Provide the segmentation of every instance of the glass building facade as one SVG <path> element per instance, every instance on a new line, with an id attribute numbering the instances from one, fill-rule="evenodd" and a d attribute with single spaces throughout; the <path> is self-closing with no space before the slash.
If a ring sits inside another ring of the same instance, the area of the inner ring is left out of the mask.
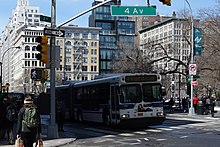
<path id="1" fill-rule="evenodd" d="M 129 22 L 128 17 L 115 16 L 111 16 L 111 5 L 121 5 L 121 4 L 120 0 L 117 0 L 110 2 L 92 11 L 92 13 L 89 18 L 89 26 L 92 27 L 99 27 L 101 28 L 100 33 L 100 62 L 99 60 L 100 68 L 99 73 L 102 74 L 106 74 L 113 73 L 114 71 L 112 64 L 114 59 L 119 59 L 120 52 L 119 43 L 122 42 L 126 42 L 126 45 L 131 46 L 129 47 L 134 46 L 135 28 L 135 23 L 134 21 L 130 21 Z M 94 1 L 92 5 L 96 5 L 97 4 L 101 2 L 99 1 Z"/>

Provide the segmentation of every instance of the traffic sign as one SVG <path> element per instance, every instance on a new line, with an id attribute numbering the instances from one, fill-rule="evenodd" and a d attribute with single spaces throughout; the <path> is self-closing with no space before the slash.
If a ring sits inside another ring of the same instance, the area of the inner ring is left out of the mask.
<path id="1" fill-rule="evenodd" d="M 40 15 L 40 21 L 51 22 L 51 17 L 46 16 L 42 15 Z"/>
<path id="2" fill-rule="evenodd" d="M 197 68 L 196 64 L 189 64 L 189 75 L 196 75 L 197 69 Z"/>
<path id="3" fill-rule="evenodd" d="M 129 16 L 127 15 L 134 16 L 155 16 L 156 14 L 156 6 L 150 6 L 152 7 L 148 6 L 123 6 L 115 5 L 111 5 L 111 15 L 114 16 Z"/>
<path id="4" fill-rule="evenodd" d="M 198 85 L 198 81 L 192 81 L 191 83 L 193 86 Z"/>
<path id="5" fill-rule="evenodd" d="M 60 37 L 64 37 L 65 33 L 65 31 L 63 30 L 54 29 L 48 28 L 44 28 L 44 35 L 56 36 Z"/>

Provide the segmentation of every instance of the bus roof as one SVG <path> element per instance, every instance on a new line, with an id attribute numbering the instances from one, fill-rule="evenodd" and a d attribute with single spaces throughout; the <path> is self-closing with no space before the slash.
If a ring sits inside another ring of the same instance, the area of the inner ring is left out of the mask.
<path id="1" fill-rule="evenodd" d="M 87 85 L 99 84 L 104 83 L 108 83 L 106 82 L 112 83 L 119 79 L 120 78 L 127 76 L 136 76 L 140 75 L 138 76 L 145 75 L 159 75 L 155 73 L 118 73 L 116 74 L 111 74 L 101 75 L 94 79 L 95 80 L 87 81 L 83 81 L 75 83 L 74 86 L 76 87 L 84 85 L 86 86 Z"/>

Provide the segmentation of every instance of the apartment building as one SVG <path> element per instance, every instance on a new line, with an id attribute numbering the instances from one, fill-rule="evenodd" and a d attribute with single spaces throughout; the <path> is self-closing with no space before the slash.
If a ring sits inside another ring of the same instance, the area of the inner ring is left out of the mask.
<path id="1" fill-rule="evenodd" d="M 35 93 L 42 92 L 49 82 L 50 78 L 44 84 L 39 81 L 33 81 L 31 78 L 31 69 L 38 68 L 45 68 L 46 66 L 36 59 L 36 54 L 39 53 L 36 49 L 37 44 L 35 41 L 37 36 L 42 36 L 44 35 L 43 31 L 45 27 L 49 27 L 50 23 L 40 21 L 40 15 L 44 15 L 40 11 L 39 7 L 30 6 L 28 0 L 18 0 L 15 10 L 13 10 L 13 15 L 6 26 L 4 31 L 0 40 L 0 52 L 2 64 L 2 84 L 10 83 L 9 91 L 31 93 Z M 95 76 L 99 74 L 99 34 L 100 28 L 90 27 L 65 26 L 61 29 L 65 31 L 65 37 L 56 37 L 56 46 L 59 46 L 60 54 L 56 59 L 60 64 L 56 69 L 56 85 L 62 84 L 63 81 L 74 80 L 92 80 Z M 50 36 L 49 36 L 48 42 L 50 42 Z"/>
<path id="2" fill-rule="evenodd" d="M 169 57 L 175 60 L 170 60 L 167 58 L 154 63 L 154 70 L 160 72 L 176 70 L 175 69 L 178 63 L 175 59 L 179 60 L 188 65 L 190 56 L 190 51 L 191 46 L 190 46 L 189 42 L 191 42 L 191 24 L 189 20 L 187 19 L 176 18 L 174 17 L 157 23 L 153 25 L 147 27 L 139 31 L 140 35 L 140 48 L 145 56 L 151 55 L 152 60 L 157 60 L 160 58 L 165 56 L 165 50 Z M 188 78 L 177 73 L 173 73 L 175 74 L 170 74 L 166 76 L 167 81 L 166 86 L 171 87 L 174 83 L 175 87 L 173 91 L 172 96 L 179 96 L 178 90 L 181 92 L 180 96 L 185 96 L 186 86 L 186 79 Z M 181 65 L 177 69 L 179 72 L 186 73 L 187 71 L 186 67 Z"/>

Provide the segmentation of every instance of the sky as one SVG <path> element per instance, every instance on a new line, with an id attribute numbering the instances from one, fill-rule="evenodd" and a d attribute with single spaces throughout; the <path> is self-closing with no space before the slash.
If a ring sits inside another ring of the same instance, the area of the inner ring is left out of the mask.
<path id="1" fill-rule="evenodd" d="M 57 16 L 56 24 L 58 25 L 62 23 L 76 15 L 92 7 L 92 2 L 95 0 L 56 0 L 56 18 Z M 173 11 L 177 12 L 182 10 L 189 9 L 189 7 L 186 2 L 186 0 L 172 0 L 172 2 L 171 6 L 162 5 L 160 1 L 158 0 L 149 0 L 151 5 L 155 5 L 157 9 L 157 13 L 161 15 L 166 15 L 171 16 L 173 12 Z M 4 29 L 8 22 L 10 17 L 12 16 L 12 10 L 16 8 L 17 0 L 0 0 L 0 34 Z M 214 7 L 217 3 L 215 2 L 220 1 L 220 0 L 188 0 L 189 3 L 193 11 L 193 15 L 194 15 L 198 14 L 196 13 L 199 9 L 208 8 L 214 8 Z M 46 15 L 49 16 L 51 15 L 51 6 L 52 0 L 29 0 L 30 5 L 36 6 L 40 6 L 40 11 Z M 121 0 L 123 6 L 146 6 L 147 0 Z M 85 27 L 88 26 L 88 17 L 90 13 L 88 13 L 84 15 L 69 23 L 70 24 L 75 24 L 79 26 Z"/>

